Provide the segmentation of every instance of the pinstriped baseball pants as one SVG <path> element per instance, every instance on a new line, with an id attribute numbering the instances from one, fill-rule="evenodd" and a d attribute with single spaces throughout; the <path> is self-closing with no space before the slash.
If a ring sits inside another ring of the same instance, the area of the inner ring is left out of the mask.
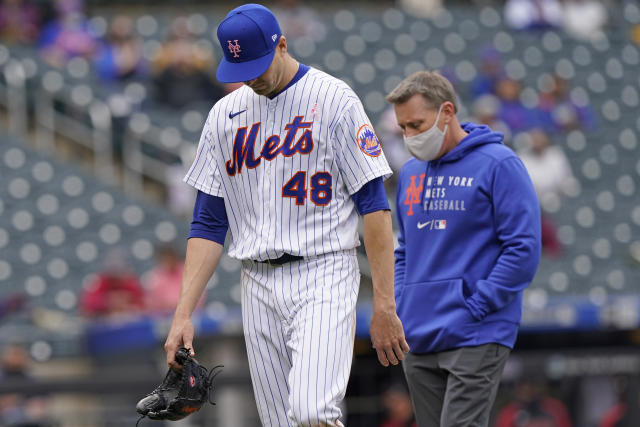
<path id="1" fill-rule="evenodd" d="M 342 426 L 339 404 L 344 397 L 351 368 L 355 330 L 355 308 L 359 286 L 359 271 L 355 249 L 326 254 L 276 266 L 244 260 L 241 276 L 242 284 L 242 311 L 244 332 L 254 392 L 261 421 L 264 426 Z"/>

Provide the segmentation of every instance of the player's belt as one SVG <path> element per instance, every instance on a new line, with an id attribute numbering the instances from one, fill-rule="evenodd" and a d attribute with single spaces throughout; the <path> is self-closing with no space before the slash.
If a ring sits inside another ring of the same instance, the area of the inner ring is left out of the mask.
<path id="1" fill-rule="evenodd" d="M 278 258 L 273 259 L 269 259 L 261 261 L 257 261 L 257 262 L 264 263 L 271 265 L 282 265 L 291 262 L 299 261 L 304 259 L 305 258 L 301 256 L 284 253 L 283 255 Z"/>

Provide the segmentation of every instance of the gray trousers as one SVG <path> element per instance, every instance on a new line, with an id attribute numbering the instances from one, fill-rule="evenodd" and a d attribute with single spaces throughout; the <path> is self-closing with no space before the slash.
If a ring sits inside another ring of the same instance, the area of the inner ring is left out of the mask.
<path id="1" fill-rule="evenodd" d="M 408 384 L 418 427 L 450 427 L 454 426 L 475 427 L 484 427 L 488 425 L 490 413 L 497 391 L 503 369 L 510 352 L 509 348 L 496 344 L 486 344 L 475 347 L 466 347 L 437 353 L 419 354 L 408 353 L 402 364 Z"/>

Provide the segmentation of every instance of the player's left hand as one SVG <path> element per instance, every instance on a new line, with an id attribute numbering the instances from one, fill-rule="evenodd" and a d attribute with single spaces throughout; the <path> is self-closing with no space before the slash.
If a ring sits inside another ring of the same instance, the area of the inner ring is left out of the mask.
<path id="1" fill-rule="evenodd" d="M 404 360 L 404 354 L 411 350 L 406 342 L 402 324 L 394 309 L 390 309 L 378 308 L 374 306 L 370 327 L 370 334 L 373 346 L 376 350 L 379 361 L 383 366 L 388 367 L 390 362 L 393 365 L 397 365 L 399 361 Z"/>

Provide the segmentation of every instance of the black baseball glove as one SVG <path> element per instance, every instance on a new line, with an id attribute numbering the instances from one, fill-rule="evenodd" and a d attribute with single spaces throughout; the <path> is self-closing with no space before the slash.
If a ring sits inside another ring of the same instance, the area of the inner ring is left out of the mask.
<path id="1" fill-rule="evenodd" d="M 199 410 L 208 399 L 211 404 L 216 404 L 210 400 L 210 395 L 213 388 L 213 380 L 218 373 L 222 365 L 215 366 L 210 372 L 191 357 L 189 349 L 182 347 L 176 353 L 176 362 L 182 366 L 182 370 L 169 369 L 162 383 L 136 404 L 136 411 L 142 415 L 138 422 L 146 416 L 154 420 L 169 420 L 173 421 L 182 419 Z"/>

